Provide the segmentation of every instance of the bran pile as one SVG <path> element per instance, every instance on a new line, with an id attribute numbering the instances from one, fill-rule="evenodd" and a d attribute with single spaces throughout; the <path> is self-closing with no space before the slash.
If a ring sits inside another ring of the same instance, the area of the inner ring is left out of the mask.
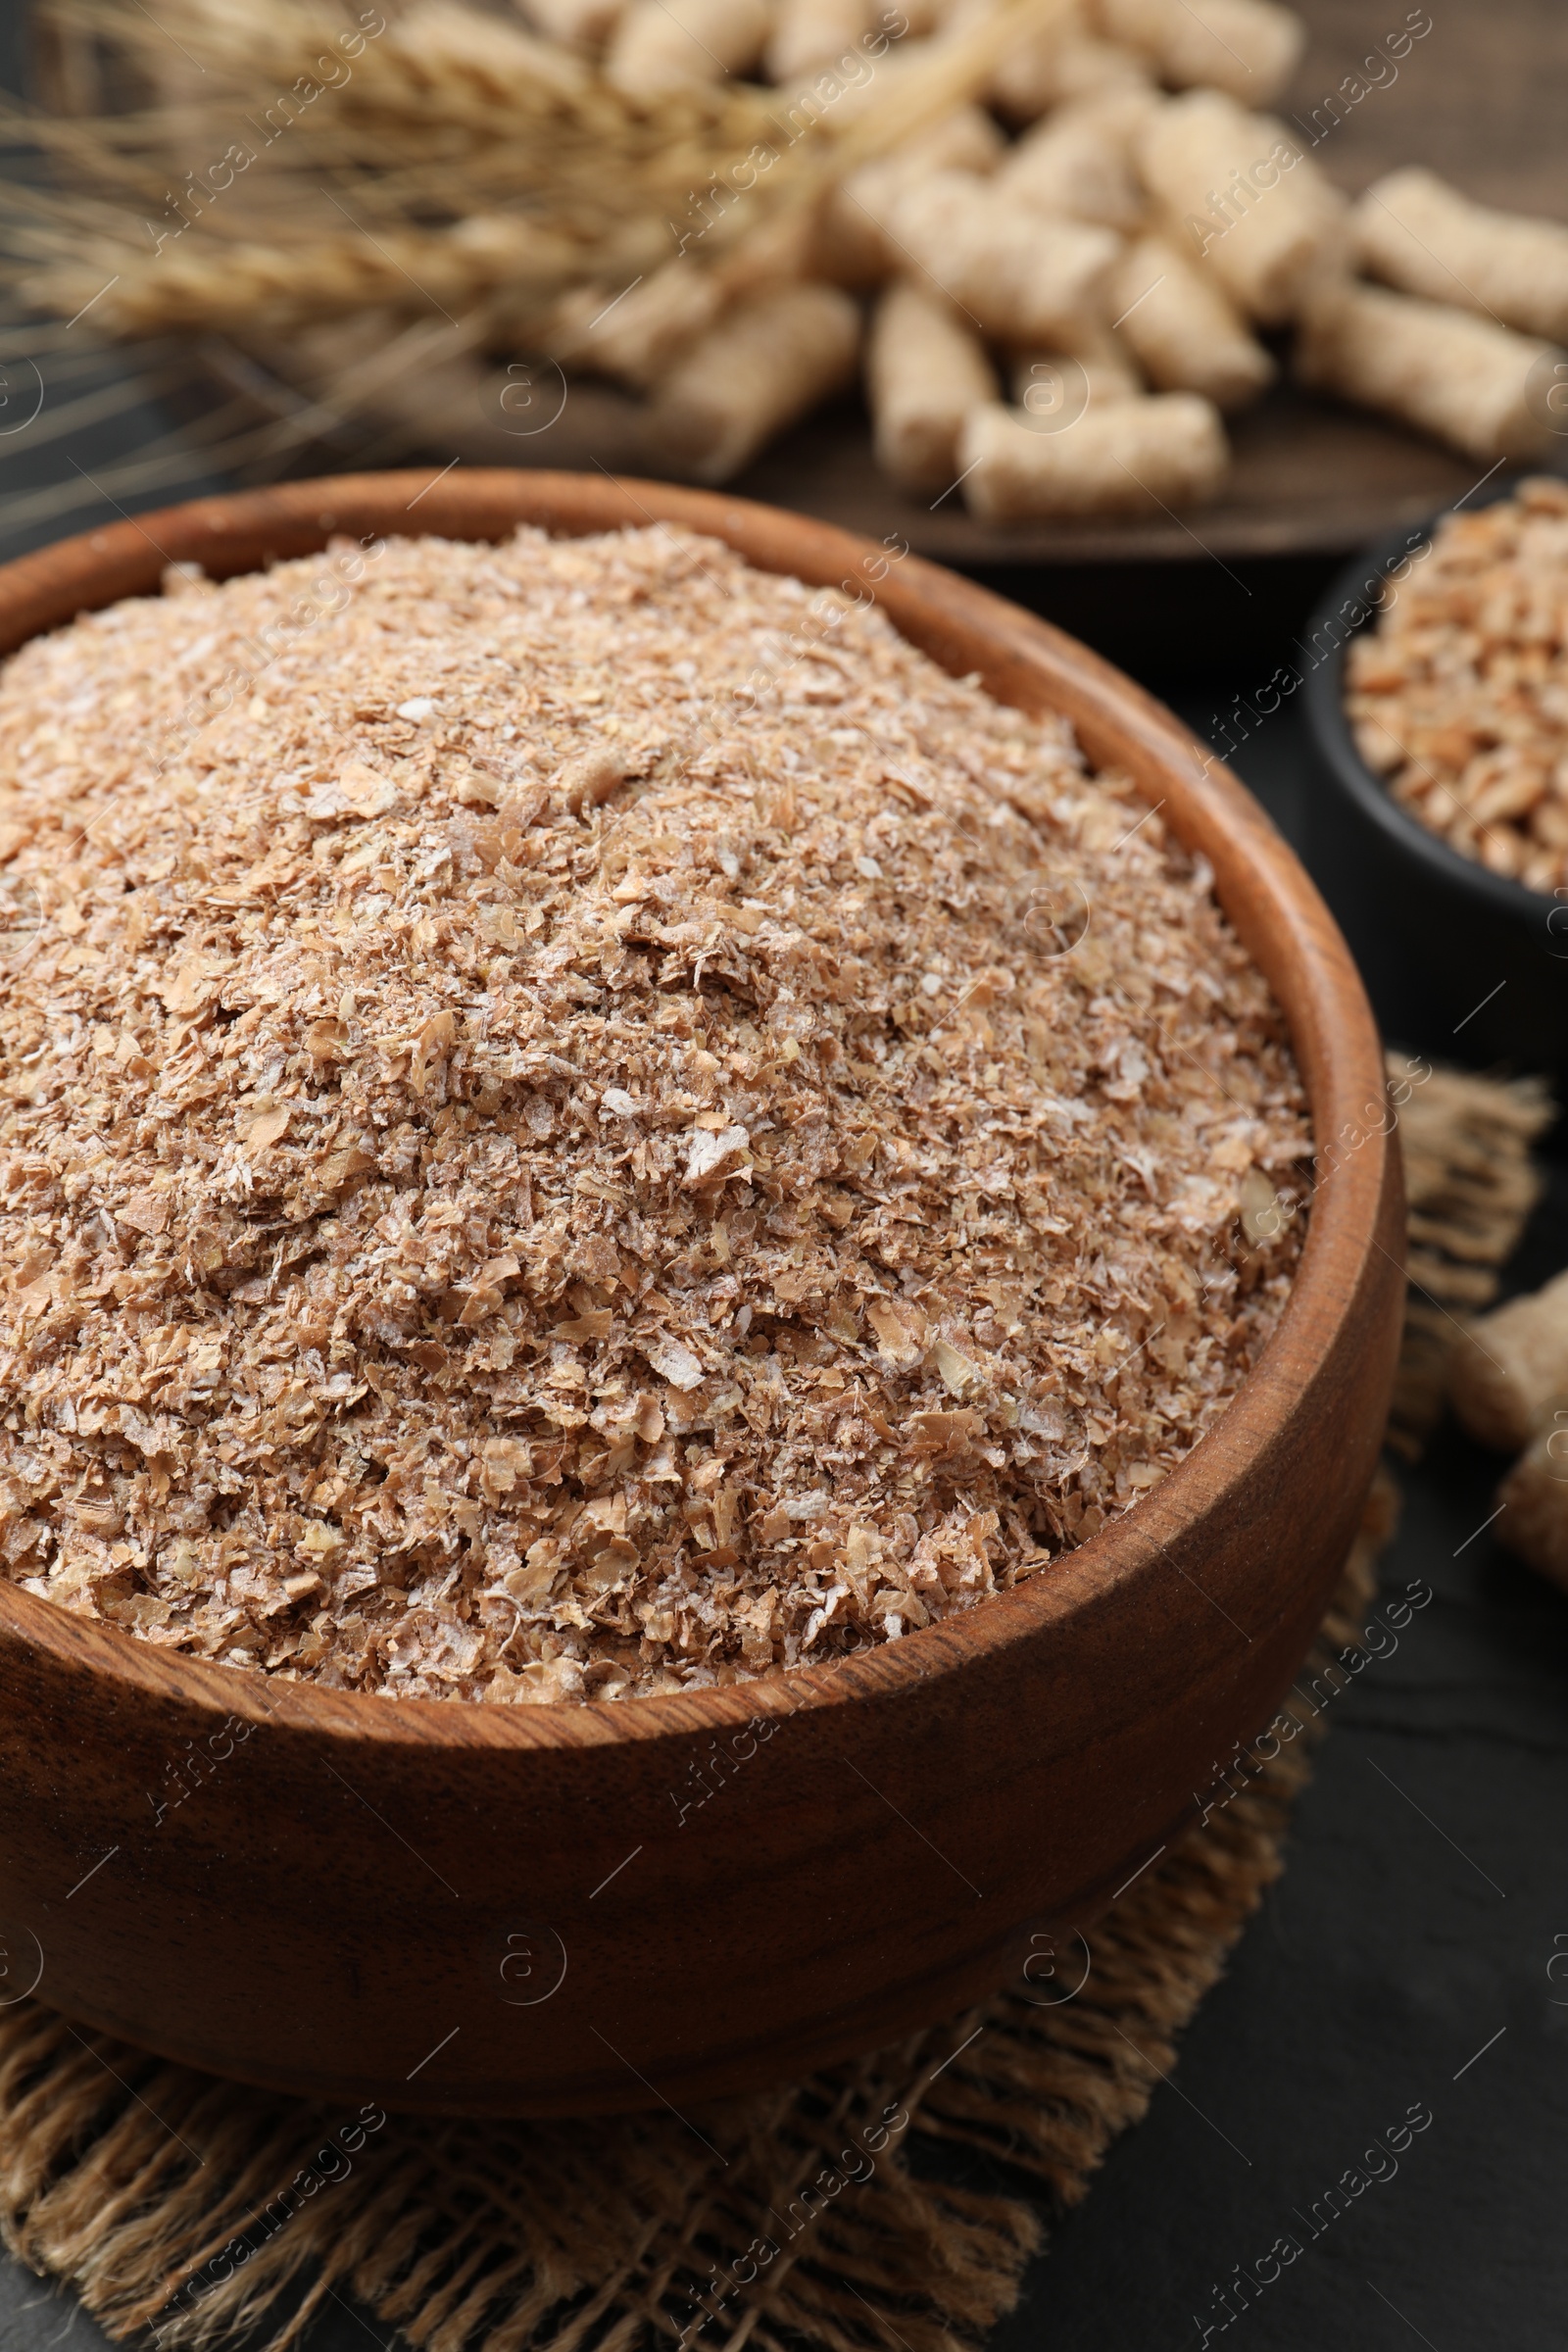
<path id="1" fill-rule="evenodd" d="M 578 541 L 394 542 L 339 558 L 343 610 L 312 629 L 287 624 L 320 566 L 311 560 L 217 586 L 188 575 L 25 647 L 0 679 L 0 905 L 13 910 L 0 1020 L 0 1550 L 25 1588 L 159 1644 L 335 1687 L 466 1699 L 614 1699 L 774 1673 L 892 1639 L 1042 1570 L 1159 1482 L 1235 1394 L 1277 1321 L 1299 1248 L 1305 1104 L 1277 1011 L 1193 860 L 1119 776 L 1091 775 L 1064 723 L 1009 710 L 905 644 L 877 611 L 752 569 L 724 547 L 661 527 Z M 180 715 L 256 667 L 256 645 L 276 649 L 257 690 L 193 736 Z"/>

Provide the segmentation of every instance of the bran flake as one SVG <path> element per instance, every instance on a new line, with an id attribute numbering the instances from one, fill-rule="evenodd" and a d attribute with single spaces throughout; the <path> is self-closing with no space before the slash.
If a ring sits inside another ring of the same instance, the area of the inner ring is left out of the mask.
<path id="1" fill-rule="evenodd" d="M 1210 877 L 1118 775 L 1091 775 L 1064 722 L 1011 711 L 906 645 L 877 610 L 751 569 L 725 547 L 661 526 L 582 540 L 393 541 L 344 563 L 343 609 L 302 622 L 319 559 L 215 586 L 187 574 L 24 647 L 0 678 L 0 1553 L 25 1589 L 160 1645 L 332 1687 L 477 1700 L 620 1698 L 774 1674 L 905 1635 L 1054 1563 L 1158 1484 L 1237 1392 L 1279 1315 L 1299 1248 L 1308 1124 L 1280 1015 L 1214 901 Z M 233 706 L 196 732 L 181 718 L 240 677 Z"/>

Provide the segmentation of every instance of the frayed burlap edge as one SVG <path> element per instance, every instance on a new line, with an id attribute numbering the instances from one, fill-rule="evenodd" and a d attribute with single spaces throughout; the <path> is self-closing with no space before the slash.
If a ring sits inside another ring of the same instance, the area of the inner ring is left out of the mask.
<path id="1" fill-rule="evenodd" d="M 372 2129 L 313 2105 L 240 2088 L 73 2026 L 30 2001 L 0 2013 L 0 2230 L 15 2256 L 68 2285 L 111 2337 L 227 2352 L 248 2338 L 284 2352 L 327 2300 L 354 2298 L 423 2352 L 637 2352 L 696 2341 L 711 2352 L 945 2352 L 975 2342 L 1012 2307 L 1050 2205 L 1071 2205 L 1175 2062 L 1176 2043 L 1282 1865 L 1283 1840 L 1321 1728 L 1312 1702 L 1294 1692 L 1285 1709 L 1298 1732 L 1268 1762 L 1242 1755 L 1215 1781 L 1204 1823 L 1132 1884 L 1086 1942 L 1071 1938 L 1022 1985 L 903 2044 L 780 2090 L 693 2112 L 543 2124 L 439 2123 L 391 2116 Z M 1528 1149 L 1550 1115 L 1543 1090 L 1439 1071 L 1424 1079 L 1391 1055 L 1410 1201 L 1413 1292 L 1391 1439 L 1413 1454 L 1437 1413 L 1454 1314 L 1486 1303 L 1539 1192 Z M 1315 1688 L 1334 1653 L 1355 1645 L 1397 1497 L 1383 1478 L 1302 1683 Z M 918 2160 L 941 2141 L 962 2143 L 1010 2167 L 1018 2187 L 959 2187 Z"/>

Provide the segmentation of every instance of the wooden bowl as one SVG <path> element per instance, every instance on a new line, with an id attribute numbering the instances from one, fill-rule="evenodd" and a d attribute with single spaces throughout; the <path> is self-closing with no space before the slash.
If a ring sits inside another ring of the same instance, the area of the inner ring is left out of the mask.
<path id="1" fill-rule="evenodd" d="M 1346 1138 L 1316 1197 L 1295 1292 L 1261 1362 L 1208 1436 L 1156 1491 L 1046 1577 L 864 1657 L 759 1684 L 618 1704 L 504 1708 L 341 1694 L 175 1656 L 0 1584 L 0 1886 L 8 1988 L 197 2067 L 323 2099 L 453 2113 L 542 2114 L 686 2102 L 791 2075 L 889 2040 L 998 1986 L 1024 1964 L 1032 1932 L 1087 1924 L 1194 1818 L 1194 1796 L 1272 1713 L 1307 1648 L 1355 1528 L 1379 1447 L 1401 1312 L 1402 1205 L 1376 1031 L 1349 956 L 1306 875 L 1247 793 L 1156 704 L 1071 639 L 912 556 L 896 563 L 825 524 L 724 497 L 590 475 L 500 472 L 368 474 L 193 503 L 68 541 L 0 568 L 0 651 L 114 599 L 153 591 L 171 559 L 224 576 L 321 548 L 331 532 L 500 537 L 520 520 L 569 534 L 663 519 L 718 536 L 756 564 L 822 584 L 868 578 L 892 622 L 953 673 L 976 671 L 1003 702 L 1066 713 L 1095 762 L 1123 767 L 1215 870 L 1220 897 L 1286 1011 L 1320 1137 Z"/>

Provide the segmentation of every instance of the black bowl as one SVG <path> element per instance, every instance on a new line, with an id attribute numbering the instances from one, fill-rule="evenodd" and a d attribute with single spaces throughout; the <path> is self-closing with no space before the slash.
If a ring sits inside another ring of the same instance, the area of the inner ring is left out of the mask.
<path id="1" fill-rule="evenodd" d="M 1386 1036 L 1411 1050 L 1476 1066 L 1545 1074 L 1568 1094 L 1568 893 L 1552 898 L 1489 871 L 1451 848 L 1401 807 L 1359 755 L 1344 707 L 1346 647 L 1376 619 L 1382 590 L 1428 548 L 1442 515 L 1380 542 L 1341 572 L 1312 618 L 1302 680 L 1306 720 L 1317 770 L 1306 812 L 1304 858 L 1348 939 Z M 1490 504 L 1514 493 L 1517 479 L 1490 487 L 1475 503 Z"/>

